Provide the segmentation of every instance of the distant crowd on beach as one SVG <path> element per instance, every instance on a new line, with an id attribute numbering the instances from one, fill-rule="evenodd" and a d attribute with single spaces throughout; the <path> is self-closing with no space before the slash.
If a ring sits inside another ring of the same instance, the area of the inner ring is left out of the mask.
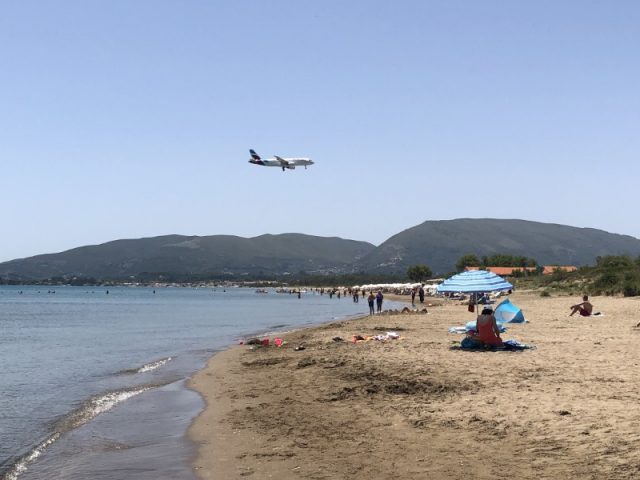
<path id="1" fill-rule="evenodd" d="M 314 293 L 322 295 L 327 294 L 331 300 L 334 296 L 338 299 L 345 298 L 351 298 L 354 303 L 359 303 L 360 299 L 367 299 L 369 307 L 369 314 L 381 313 L 384 300 L 384 295 L 382 289 L 378 289 L 374 294 L 374 290 L 369 290 L 368 293 L 365 289 L 349 288 L 330 288 L 318 287 L 309 289 Z M 307 293 L 309 290 L 291 289 L 289 290 L 282 290 L 278 293 L 284 293 L 295 294 L 301 299 L 301 292 Z M 424 289 L 420 295 L 421 302 L 424 301 Z M 415 296 L 413 294 L 412 301 Z"/>
<path id="2" fill-rule="evenodd" d="M 335 296 L 339 299 L 343 297 L 345 298 L 350 297 L 354 303 L 358 303 L 366 298 L 369 308 L 369 315 L 373 315 L 377 313 L 381 313 L 384 301 L 384 294 L 382 288 L 367 290 L 363 288 L 329 288 L 320 287 L 310 290 L 321 295 L 327 294 L 331 299 Z M 426 293 L 424 285 L 413 287 L 410 294 L 412 306 L 415 306 L 416 295 L 421 304 L 424 303 Z M 298 294 L 299 297 L 299 289 Z"/>

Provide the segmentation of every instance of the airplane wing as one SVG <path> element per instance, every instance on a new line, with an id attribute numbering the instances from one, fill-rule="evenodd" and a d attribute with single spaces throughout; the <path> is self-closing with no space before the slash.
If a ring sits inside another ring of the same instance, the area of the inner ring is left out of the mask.
<path id="1" fill-rule="evenodd" d="M 281 165 L 285 166 L 289 165 L 289 162 L 283 158 L 276 155 L 273 156 L 279 161 Z"/>

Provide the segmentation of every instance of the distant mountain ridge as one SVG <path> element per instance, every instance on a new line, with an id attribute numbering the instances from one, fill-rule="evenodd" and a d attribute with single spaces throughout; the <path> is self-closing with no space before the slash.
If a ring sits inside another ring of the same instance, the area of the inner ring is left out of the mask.
<path id="1" fill-rule="evenodd" d="M 580 266 L 594 263 L 598 256 L 625 254 L 635 256 L 640 254 L 640 240 L 631 236 L 615 234 L 591 228 L 584 228 L 514 219 L 464 219 L 428 221 L 392 236 L 358 262 L 359 267 L 369 272 L 383 272 L 394 273 L 405 272 L 409 266 L 417 264 L 428 264 L 434 272 L 445 273 L 454 270 L 456 261 L 463 255 L 471 253 L 481 256 L 500 253 L 525 256 L 536 260 L 539 264 Z"/>
<path id="2" fill-rule="evenodd" d="M 197 236 L 171 235 L 138 239 L 118 240 L 99 245 L 80 247 L 59 253 L 42 255 L 0 263 L 0 278 L 15 280 L 40 280 L 55 277 L 87 277 L 122 280 L 144 274 L 210 275 L 259 275 L 272 276 L 305 272 L 309 274 L 338 274 L 358 272 L 401 275 L 413 264 L 427 264 L 436 274 L 454 271 L 456 261 L 463 255 L 470 253 L 480 256 L 501 253 L 524 256 L 535 259 L 541 264 L 585 265 L 594 264 L 597 256 L 628 254 L 634 256 L 640 255 L 640 240 L 630 236 L 609 233 L 601 230 L 513 219 L 465 219 L 427 221 L 394 235 L 377 247 L 369 243 L 333 237 L 322 237 L 293 233 L 247 238 L 229 235 Z"/>
<path id="3" fill-rule="evenodd" d="M 319 274 L 334 273 L 348 268 L 354 262 L 375 248 L 371 243 L 343 239 L 335 237 L 321 237 L 293 233 L 276 235 L 265 235 L 249 238 L 228 235 L 198 236 L 171 235 L 138 239 L 118 240 L 99 245 L 80 247 L 59 253 L 42 255 L 0 263 L 0 278 L 37 280 L 61 276 L 76 276 L 109 279 L 124 279 L 144 273 L 149 274 L 165 273 L 199 275 L 234 274 L 263 274 L 267 275 L 304 272 Z"/>

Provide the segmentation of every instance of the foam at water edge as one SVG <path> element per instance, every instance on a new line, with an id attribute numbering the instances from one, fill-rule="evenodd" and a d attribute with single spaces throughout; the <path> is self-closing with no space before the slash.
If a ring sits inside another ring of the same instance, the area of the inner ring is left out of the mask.
<path id="1" fill-rule="evenodd" d="M 172 357 L 169 357 L 148 363 L 137 369 L 137 373 L 144 373 L 149 372 L 155 370 L 159 368 L 167 363 L 172 360 Z"/>
<path id="2" fill-rule="evenodd" d="M 71 430 L 79 427 L 87 423 L 100 414 L 109 411 L 118 404 L 130 398 L 153 388 L 152 385 L 129 390 L 121 390 L 107 393 L 91 398 L 80 407 L 59 421 L 55 426 L 54 433 L 27 454 L 18 460 L 10 470 L 5 475 L 1 480 L 17 480 L 18 477 L 27 470 L 28 465 L 40 457 L 49 446 L 59 439 L 61 435 Z"/>
<path id="3" fill-rule="evenodd" d="M 108 393 L 92 398 L 81 407 L 60 423 L 61 429 L 65 431 L 81 426 L 94 418 L 98 415 L 111 409 L 118 404 L 132 397 L 149 390 L 151 387 L 148 386 L 129 390 L 122 390 Z"/>
<path id="4" fill-rule="evenodd" d="M 161 359 L 150 362 L 145 364 L 140 367 L 122 370 L 116 373 L 118 375 L 127 375 L 150 372 L 155 370 L 166 364 L 174 359 L 174 357 L 167 357 Z"/>
<path id="5" fill-rule="evenodd" d="M 60 437 L 60 433 L 55 433 L 37 446 L 28 454 L 21 458 L 3 478 L 6 480 L 16 480 L 18 476 L 27 470 L 27 465 L 29 464 L 39 457 L 47 447 L 53 443 Z"/>

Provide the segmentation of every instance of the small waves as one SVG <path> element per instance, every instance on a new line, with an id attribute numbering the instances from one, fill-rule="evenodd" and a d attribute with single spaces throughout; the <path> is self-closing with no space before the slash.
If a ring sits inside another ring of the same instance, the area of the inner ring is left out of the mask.
<path id="1" fill-rule="evenodd" d="M 172 357 L 169 357 L 162 359 L 152 362 L 146 364 L 141 367 L 137 370 L 137 373 L 144 373 L 152 371 L 158 369 L 172 360 Z"/>
<path id="2" fill-rule="evenodd" d="M 98 395 L 91 398 L 85 402 L 78 408 L 57 422 L 55 426 L 55 430 L 61 433 L 65 433 L 73 429 L 80 427 L 102 413 L 109 411 L 118 404 L 141 393 L 153 388 L 152 386 L 144 386 L 129 389 L 119 390 Z"/>
<path id="3" fill-rule="evenodd" d="M 60 433 L 55 432 L 44 441 L 37 446 L 26 455 L 19 459 L 13 466 L 4 476 L 0 477 L 4 480 L 16 480 L 18 476 L 27 470 L 28 465 L 38 458 L 45 450 L 49 446 L 55 442 L 60 437 Z"/>
<path id="4" fill-rule="evenodd" d="M 40 443 L 28 453 L 17 460 L 9 470 L 0 479 L 5 480 L 17 480 L 20 475 L 25 472 L 30 464 L 43 454 L 45 450 L 60 438 L 64 434 L 89 422 L 97 416 L 110 410 L 119 404 L 146 391 L 166 385 L 166 383 L 151 384 L 108 392 L 91 397 L 77 408 L 57 421 L 53 427 L 53 433 L 44 441 Z M 170 359 L 162 359 L 166 362 Z"/>
<path id="5" fill-rule="evenodd" d="M 167 357 L 151 362 L 145 364 L 140 367 L 136 368 L 121 370 L 118 374 L 130 374 L 145 373 L 153 371 L 163 366 L 169 362 L 173 360 L 173 357 Z"/>
<path id="6" fill-rule="evenodd" d="M 268 327 L 267 328 L 274 330 L 282 329 L 283 328 L 289 326 L 289 324 L 276 324 Z"/>

